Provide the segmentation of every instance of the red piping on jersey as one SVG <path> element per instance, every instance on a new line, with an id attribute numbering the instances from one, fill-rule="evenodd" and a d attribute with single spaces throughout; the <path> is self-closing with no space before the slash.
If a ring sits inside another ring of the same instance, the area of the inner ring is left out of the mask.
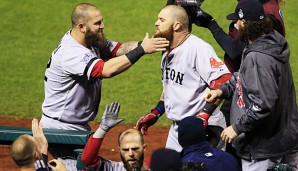
<path id="1" fill-rule="evenodd" d="M 120 47 L 122 44 L 123 43 L 119 42 L 117 44 L 111 53 L 112 57 L 116 57 L 117 52 Z"/>
<path id="2" fill-rule="evenodd" d="M 225 74 L 223 75 L 217 79 L 212 81 L 211 81 L 210 85 L 210 89 L 217 89 L 223 84 L 229 80 L 232 76 L 231 74 Z"/>
<path id="3" fill-rule="evenodd" d="M 102 60 L 100 60 L 97 62 L 96 63 L 92 69 L 91 76 L 93 78 L 102 78 L 102 73 L 104 66 L 105 62 Z"/>

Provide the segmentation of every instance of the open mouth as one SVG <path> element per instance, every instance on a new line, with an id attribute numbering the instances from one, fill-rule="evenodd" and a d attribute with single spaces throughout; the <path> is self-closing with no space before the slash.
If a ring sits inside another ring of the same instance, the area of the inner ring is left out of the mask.
<path id="1" fill-rule="evenodd" d="M 133 165 L 137 163 L 137 160 L 135 159 L 132 159 L 128 160 L 128 163 L 131 165 Z"/>

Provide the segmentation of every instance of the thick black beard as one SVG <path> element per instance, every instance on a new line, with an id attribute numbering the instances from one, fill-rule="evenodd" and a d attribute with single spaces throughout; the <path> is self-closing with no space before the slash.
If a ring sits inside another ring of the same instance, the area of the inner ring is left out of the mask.
<path id="1" fill-rule="evenodd" d="M 130 166 L 129 164 L 120 153 L 120 156 L 126 170 L 129 171 L 133 171 L 133 169 L 138 168 L 142 168 L 142 167 L 144 160 L 144 152 L 140 158 L 140 159 L 134 166 Z"/>
<path id="2" fill-rule="evenodd" d="M 92 32 L 88 27 L 87 30 L 85 34 L 85 39 L 87 47 L 87 48 L 91 49 L 91 47 L 98 49 L 103 49 L 104 45 L 105 45 L 106 39 L 103 33 L 101 35 L 97 35 L 99 34 Z"/>

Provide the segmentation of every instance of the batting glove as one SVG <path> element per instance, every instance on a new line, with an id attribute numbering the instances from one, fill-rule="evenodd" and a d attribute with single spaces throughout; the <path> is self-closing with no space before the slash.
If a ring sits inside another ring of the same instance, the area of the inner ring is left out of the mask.
<path id="1" fill-rule="evenodd" d="M 212 114 L 214 110 L 218 107 L 216 104 L 210 103 L 207 102 L 204 106 L 204 108 L 195 116 L 198 118 L 203 120 L 204 127 L 205 129 L 208 125 L 208 120 Z"/>
<path id="2" fill-rule="evenodd" d="M 107 132 L 112 128 L 117 125 L 121 122 L 125 120 L 123 119 L 119 119 L 118 116 L 120 109 L 120 104 L 117 102 L 112 102 L 111 105 L 106 105 L 106 107 L 102 117 L 102 121 L 101 122 L 100 127 L 103 131 Z"/>
<path id="3" fill-rule="evenodd" d="M 191 17 L 193 18 L 193 22 L 198 26 L 208 28 L 208 27 L 212 20 L 213 22 L 214 18 L 209 14 L 200 9 L 201 10 L 198 10 L 195 12 L 195 16 Z"/>
<path id="4" fill-rule="evenodd" d="M 139 119 L 136 125 L 136 129 L 140 131 L 141 131 L 142 134 L 147 135 L 148 133 L 148 131 L 147 131 L 149 127 L 155 124 L 160 116 L 159 111 L 156 109 L 154 109 L 150 112 L 152 113 L 149 113 Z"/>
<path id="5" fill-rule="evenodd" d="M 196 115 L 196 117 L 203 120 L 203 123 L 205 129 L 208 125 L 208 119 L 210 118 L 210 114 L 207 113 L 202 111 L 201 113 L 200 111 L 200 113 Z"/>

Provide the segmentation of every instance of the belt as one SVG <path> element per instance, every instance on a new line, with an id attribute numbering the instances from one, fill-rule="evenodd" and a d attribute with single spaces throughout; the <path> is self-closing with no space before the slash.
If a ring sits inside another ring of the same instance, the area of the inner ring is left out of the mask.
<path id="1" fill-rule="evenodd" d="M 44 116 L 48 118 L 56 120 L 63 123 L 69 124 L 80 125 L 86 127 L 84 126 L 90 127 L 88 124 L 74 123 L 67 122 L 59 119 L 60 118 L 54 117 L 52 117 L 47 115 L 43 113 Z"/>
<path id="2" fill-rule="evenodd" d="M 179 127 L 180 121 L 173 121 L 173 125 L 178 125 Z"/>

